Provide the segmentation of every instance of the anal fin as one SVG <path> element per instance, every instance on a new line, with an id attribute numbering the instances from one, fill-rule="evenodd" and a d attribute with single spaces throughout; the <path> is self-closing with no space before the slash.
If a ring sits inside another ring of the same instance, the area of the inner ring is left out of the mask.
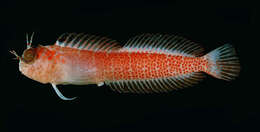
<path id="1" fill-rule="evenodd" d="M 172 77 L 160 78 L 153 79 L 135 80 L 122 80 L 106 82 L 105 83 L 109 85 L 113 91 L 115 91 L 121 93 L 137 93 L 141 94 L 150 93 L 164 93 L 179 89 L 180 89 L 191 86 L 203 79 L 204 75 L 204 73 L 202 72 L 192 72 L 194 73 L 190 73 L 182 75 Z"/>

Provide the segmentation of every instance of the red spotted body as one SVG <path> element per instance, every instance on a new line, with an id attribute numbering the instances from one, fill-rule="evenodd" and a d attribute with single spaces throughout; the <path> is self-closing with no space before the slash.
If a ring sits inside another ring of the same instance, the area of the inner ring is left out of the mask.
<path id="1" fill-rule="evenodd" d="M 70 100 L 75 98 L 65 98 L 55 86 L 59 84 L 72 84 L 79 85 L 94 84 L 103 85 L 104 83 L 110 86 L 114 91 L 126 93 L 141 93 L 168 92 L 174 89 L 181 88 L 193 85 L 197 82 L 202 79 L 204 72 L 221 79 L 228 80 L 234 79 L 239 74 L 239 62 L 231 45 L 224 45 L 203 56 L 202 55 L 203 50 L 199 45 L 181 37 L 166 35 L 154 34 L 144 34 L 130 39 L 123 47 L 114 40 L 102 37 L 98 37 L 93 35 L 75 34 L 62 34 L 54 45 L 44 46 L 39 46 L 35 48 L 30 47 L 24 51 L 23 57 L 20 57 L 20 70 L 23 74 L 32 79 L 42 83 L 51 83 L 60 98 L 66 100 Z M 33 55 L 33 59 L 27 57 Z"/>
<path id="2" fill-rule="evenodd" d="M 94 57 L 96 61 L 96 66 L 98 70 L 97 78 L 101 79 L 102 81 L 107 80 L 113 81 L 114 80 L 132 80 L 145 79 L 160 78 L 174 76 L 180 76 L 180 75 L 194 72 L 203 71 L 204 68 L 205 70 L 207 65 L 207 61 L 205 58 L 195 57 L 190 57 L 171 55 L 167 54 L 149 53 L 140 53 L 136 52 L 132 53 L 125 52 L 113 53 L 106 53 L 102 52 L 94 54 Z"/>

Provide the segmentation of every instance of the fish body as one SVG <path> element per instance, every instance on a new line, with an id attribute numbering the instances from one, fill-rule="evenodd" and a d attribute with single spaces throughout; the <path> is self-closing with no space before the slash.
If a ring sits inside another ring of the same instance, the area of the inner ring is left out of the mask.
<path id="1" fill-rule="evenodd" d="M 65 84 L 69 83 L 76 84 L 81 84 L 98 83 L 106 81 L 132 80 L 145 79 L 160 78 L 174 76 L 178 76 L 189 73 L 201 71 L 206 68 L 207 63 L 205 58 L 197 57 L 177 56 L 168 54 L 152 53 L 130 52 L 97 52 L 93 51 L 81 50 L 65 47 L 61 47 L 55 45 L 51 46 L 42 46 L 37 49 L 37 58 L 35 63 L 28 69 L 21 67 L 20 71 L 27 75 L 31 78 L 43 83 L 48 83 Z"/>
<path id="2" fill-rule="evenodd" d="M 197 57 L 178 56 L 174 55 L 167 54 L 153 53 L 131 52 L 118 52 L 120 53 L 114 52 L 116 53 L 100 53 L 94 54 L 96 62 L 97 73 L 97 77 L 103 81 L 109 81 L 132 80 L 136 80 L 160 78 L 172 77 L 174 76 L 176 77 L 185 74 L 189 74 L 189 73 L 202 71 L 206 65 L 206 59 Z"/>
<path id="3" fill-rule="evenodd" d="M 42 83 L 50 83 L 54 86 L 55 92 L 57 90 L 56 85 L 63 84 L 72 84 L 79 85 L 96 84 L 100 86 L 107 83 L 114 91 L 122 93 L 153 93 L 168 92 L 177 89 L 193 85 L 203 78 L 205 72 L 217 78 L 227 80 L 231 80 L 238 76 L 240 69 L 239 62 L 234 49 L 231 45 L 227 44 L 218 48 L 207 54 L 203 55 L 203 49 L 199 45 L 181 37 L 168 35 L 154 34 L 145 34 L 137 36 L 131 39 L 122 47 L 115 40 L 91 35 L 77 34 L 64 34 L 60 36 L 54 45 L 44 46 L 39 46 L 33 49 L 35 55 L 33 62 L 29 63 L 24 61 L 20 61 L 20 70 L 23 74 L 32 79 Z M 58 91 L 58 95 L 63 99 L 70 100 L 65 97 Z"/>

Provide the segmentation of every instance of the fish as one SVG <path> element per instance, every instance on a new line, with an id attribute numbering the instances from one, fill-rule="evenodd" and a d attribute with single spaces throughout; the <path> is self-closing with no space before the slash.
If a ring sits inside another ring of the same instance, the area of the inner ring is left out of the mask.
<path id="1" fill-rule="evenodd" d="M 28 34 L 26 35 L 27 41 L 27 49 L 24 50 L 22 56 L 17 55 L 16 51 L 10 51 L 19 61 L 19 69 L 22 74 L 31 79 L 44 84 L 51 84 L 59 98 L 63 100 L 73 100 L 77 97 L 65 97 L 56 86 L 69 84 L 76 85 L 82 85 L 95 84 L 100 87 L 105 84 L 109 86 L 112 91 L 123 93 L 143 94 L 156 93 L 166 93 L 187 87 L 192 87 L 202 80 L 208 74 L 216 78 L 228 81 L 233 80 L 239 76 L 240 68 L 240 63 L 234 47 L 230 44 L 225 44 L 205 54 L 205 52 L 201 45 L 178 35 L 159 34 L 154 34 L 146 33 L 132 37 L 123 45 L 116 40 L 104 37 L 82 33 L 64 33 L 58 37 L 54 44 L 44 46 L 40 45 L 36 46 L 32 46 L 33 33 L 28 40 Z"/>

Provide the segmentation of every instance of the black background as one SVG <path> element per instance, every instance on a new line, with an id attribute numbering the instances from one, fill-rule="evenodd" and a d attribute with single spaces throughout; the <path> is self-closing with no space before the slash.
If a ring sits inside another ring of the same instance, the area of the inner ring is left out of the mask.
<path id="1" fill-rule="evenodd" d="M 43 1 L 15 1 L 11 0 L 0 4 L 1 20 L 1 44 L 1 105 L 2 113 L 0 118 L 1 122 L 0 127 L 8 131 L 118 131 L 122 132 L 145 131 L 163 131 L 190 130 L 194 131 L 201 130 L 211 131 L 228 130 L 243 130 L 247 131 L 256 130 L 259 123 L 258 93 L 253 91 L 255 79 L 249 71 L 257 71 L 249 64 L 256 62 L 253 58 L 257 53 L 253 51 L 257 44 L 253 40 L 253 29 L 256 22 L 256 8 L 247 1 L 193 1 L 183 0 L 161 1 L 138 0 L 106 1 L 99 0 L 47 2 Z M 75 101 L 63 101 L 58 98 L 49 84 L 41 84 L 27 78 L 19 72 L 17 62 L 10 58 L 14 58 L 8 51 L 14 49 L 20 54 L 26 48 L 25 35 L 27 33 L 36 32 L 32 45 L 48 45 L 53 44 L 59 35 L 65 32 L 82 32 L 110 37 L 123 43 L 129 38 L 142 33 L 163 33 L 180 35 L 202 44 L 208 52 L 226 43 L 230 43 L 236 48 L 241 61 L 242 70 L 240 76 L 235 81 L 229 82 L 219 80 L 209 76 L 201 83 L 193 87 L 166 94 L 139 95 L 114 93 L 107 86 L 97 87 L 96 85 L 76 86 L 58 86 L 67 97 L 79 96 Z"/>

